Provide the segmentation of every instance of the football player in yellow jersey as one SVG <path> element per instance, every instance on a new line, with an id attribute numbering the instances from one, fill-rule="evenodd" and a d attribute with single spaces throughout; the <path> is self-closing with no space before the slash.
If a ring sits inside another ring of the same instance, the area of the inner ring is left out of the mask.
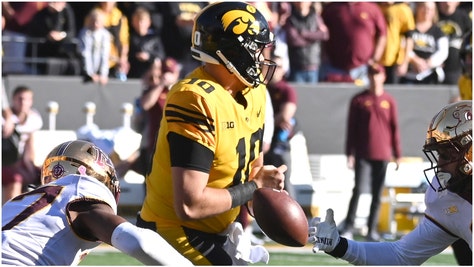
<path id="1" fill-rule="evenodd" d="M 468 32 L 463 41 L 460 51 L 460 58 L 463 69 L 463 73 L 459 79 L 458 84 L 460 96 L 461 100 L 472 100 L 472 31 Z"/>
<path id="2" fill-rule="evenodd" d="M 173 86 L 168 95 L 152 161 L 146 180 L 147 194 L 136 225 L 154 229 L 195 265 L 229 265 L 268 260 L 268 252 L 262 247 L 243 246 L 238 244 L 240 229 L 234 222 L 239 213 L 240 207 L 250 201 L 256 188 L 267 187 L 283 190 L 286 166 L 263 166 L 262 149 L 262 139 L 265 119 L 266 85 L 273 75 L 276 64 L 264 58 L 263 51 L 273 46 L 273 36 L 265 19 L 255 7 L 243 2 L 220 2 L 209 5 L 198 14 L 193 27 L 191 52 L 194 58 L 205 63 Z"/>

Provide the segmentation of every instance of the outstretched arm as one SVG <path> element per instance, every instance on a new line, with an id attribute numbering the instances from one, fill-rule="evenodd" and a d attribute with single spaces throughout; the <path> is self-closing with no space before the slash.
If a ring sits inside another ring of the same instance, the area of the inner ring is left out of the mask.
<path id="1" fill-rule="evenodd" d="M 69 212 L 73 228 L 76 233 L 87 240 L 99 240 L 104 242 L 137 259 L 144 264 L 151 265 L 171 265 L 188 266 L 193 265 L 179 253 L 157 233 L 151 230 L 137 227 L 122 217 L 114 214 L 113 209 L 105 203 L 93 203 L 82 201 L 74 203 L 69 206 Z"/>
<path id="2" fill-rule="evenodd" d="M 322 251 L 333 256 L 347 261 L 352 264 L 359 265 L 420 265 L 431 257 L 441 252 L 453 242 L 457 237 L 451 236 L 442 230 L 429 220 L 423 219 L 415 229 L 399 240 L 392 242 L 361 242 L 350 240 L 340 237 L 335 223 L 332 209 L 328 209 L 325 221 L 321 222 L 320 218 L 313 218 L 310 224 L 308 241 L 314 244 L 313 252 Z"/>

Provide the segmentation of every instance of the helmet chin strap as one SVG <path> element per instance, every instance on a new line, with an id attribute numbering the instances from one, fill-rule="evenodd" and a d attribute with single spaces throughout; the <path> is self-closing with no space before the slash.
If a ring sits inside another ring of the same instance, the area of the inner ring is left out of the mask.
<path id="1" fill-rule="evenodd" d="M 193 47 L 191 47 L 192 55 L 195 59 L 201 61 L 217 65 L 221 64 L 220 63 L 218 60 L 211 56 L 203 52 L 198 50 Z"/>
<path id="2" fill-rule="evenodd" d="M 239 80 L 244 84 L 249 87 L 254 87 L 255 85 L 255 83 L 250 83 L 244 78 L 242 76 L 231 62 L 224 56 L 220 50 L 217 50 L 216 53 L 219 58 L 224 62 L 224 64 L 229 71 L 235 75 L 236 75 Z"/>

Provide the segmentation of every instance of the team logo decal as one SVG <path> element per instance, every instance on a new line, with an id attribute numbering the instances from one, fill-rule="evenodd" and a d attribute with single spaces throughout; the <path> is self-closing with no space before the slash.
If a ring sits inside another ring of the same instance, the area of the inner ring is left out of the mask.
<path id="1" fill-rule="evenodd" d="M 110 166 L 108 167 L 114 168 L 112 161 L 104 154 L 102 153 L 98 147 L 94 146 L 92 147 L 95 149 L 95 153 L 96 157 L 94 162 L 99 166 L 101 167 Z"/>
<path id="2" fill-rule="evenodd" d="M 450 21 L 441 21 L 443 22 L 439 22 L 438 26 L 440 27 L 444 34 L 448 36 L 455 35 L 456 33 L 462 33 L 462 31 L 458 25 Z M 460 44 L 462 42 L 459 42 L 459 46 Z M 462 34 L 458 34 L 460 35 Z"/>
<path id="3" fill-rule="evenodd" d="M 458 212 L 458 210 L 457 206 L 451 206 L 445 209 L 445 213 L 449 215 L 450 214 L 454 214 Z"/>
<path id="4" fill-rule="evenodd" d="M 460 105 L 459 110 L 457 110 L 453 113 L 453 117 L 459 121 L 459 124 L 472 123 L 472 114 L 469 106 L 461 106 Z"/>
<path id="5" fill-rule="evenodd" d="M 225 31 L 230 28 L 234 34 L 239 35 L 245 32 L 252 35 L 255 35 L 260 32 L 260 24 L 256 20 L 254 15 L 256 11 L 255 7 L 252 6 L 248 4 L 246 10 L 233 10 L 226 13 L 222 16 L 222 23 Z"/>
<path id="6" fill-rule="evenodd" d="M 384 109 L 389 109 L 390 107 L 390 103 L 388 101 L 384 100 L 380 103 L 380 107 Z"/>
<path id="7" fill-rule="evenodd" d="M 65 172 L 65 170 L 63 166 L 58 162 L 57 164 L 53 166 L 51 174 L 54 178 L 58 179 L 58 178 L 62 177 Z"/>

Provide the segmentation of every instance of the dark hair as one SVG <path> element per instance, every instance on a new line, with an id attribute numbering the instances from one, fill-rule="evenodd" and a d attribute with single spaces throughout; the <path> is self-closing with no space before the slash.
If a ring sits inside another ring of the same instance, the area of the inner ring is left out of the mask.
<path id="1" fill-rule="evenodd" d="M 14 96 L 21 93 L 26 92 L 33 92 L 30 88 L 24 85 L 19 85 L 21 86 L 17 86 L 13 92 L 13 96 Z"/>

